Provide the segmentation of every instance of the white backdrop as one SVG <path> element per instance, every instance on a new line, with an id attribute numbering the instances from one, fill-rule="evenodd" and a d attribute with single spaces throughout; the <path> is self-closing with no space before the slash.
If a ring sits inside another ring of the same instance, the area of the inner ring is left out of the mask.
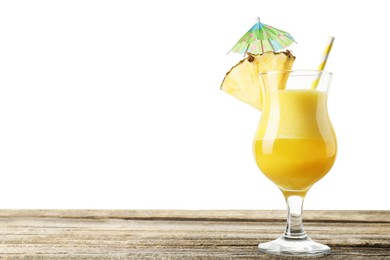
<path id="1" fill-rule="evenodd" d="M 241 57 L 227 52 L 254 23 L 257 15 L 265 23 L 290 32 L 299 43 L 291 48 L 297 57 L 294 69 L 313 69 L 317 67 L 329 35 L 337 37 L 326 69 L 334 73 L 328 108 L 339 140 L 338 158 L 330 173 L 312 188 L 306 199 L 305 209 L 389 209 L 389 135 L 390 87 L 388 81 L 390 53 L 386 48 L 390 38 L 387 32 L 390 21 L 386 1 L 254 1 L 49 1 L 0 1 L 0 208 L 82 208 L 175 209 L 285 209 L 281 192 L 258 170 L 252 155 L 252 141 L 261 113 L 218 90 L 224 75 Z"/>

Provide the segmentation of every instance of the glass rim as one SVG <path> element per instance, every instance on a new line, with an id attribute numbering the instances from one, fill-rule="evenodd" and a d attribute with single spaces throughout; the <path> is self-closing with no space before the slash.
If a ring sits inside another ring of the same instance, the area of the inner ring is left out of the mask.
<path id="1" fill-rule="evenodd" d="M 280 73 L 278 74 L 285 73 L 290 73 L 288 74 L 295 73 L 302 73 L 302 76 L 313 76 L 325 74 L 329 76 L 333 76 L 333 73 L 329 71 L 320 70 L 310 69 L 298 69 L 294 70 L 287 70 L 281 71 L 273 70 L 265 72 L 261 72 L 257 75 L 260 76 L 270 74 L 275 74 Z M 297 75 L 289 75 L 292 76 L 299 76 Z"/>

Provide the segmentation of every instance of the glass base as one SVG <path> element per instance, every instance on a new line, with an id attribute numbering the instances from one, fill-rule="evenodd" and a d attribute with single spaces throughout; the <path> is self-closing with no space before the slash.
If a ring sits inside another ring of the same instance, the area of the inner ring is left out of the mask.
<path id="1" fill-rule="evenodd" d="M 330 248 L 327 246 L 313 241 L 306 236 L 298 238 L 290 238 L 283 235 L 279 238 L 275 240 L 268 242 L 259 244 L 259 250 L 265 253 L 276 255 L 297 256 L 320 256 L 325 255 L 330 253 Z"/>

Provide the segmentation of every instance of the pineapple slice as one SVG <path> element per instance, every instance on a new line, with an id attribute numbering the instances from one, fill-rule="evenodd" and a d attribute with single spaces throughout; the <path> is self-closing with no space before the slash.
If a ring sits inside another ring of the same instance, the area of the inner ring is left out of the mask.
<path id="1" fill-rule="evenodd" d="M 242 60 L 232 68 L 226 75 L 221 85 L 221 90 L 222 90 L 244 102 L 262 111 L 263 95 L 265 87 L 265 83 L 259 81 L 259 73 L 270 71 L 280 71 L 291 70 L 295 57 L 288 50 L 284 52 L 267 52 L 259 55 L 255 55 L 248 53 L 248 57 Z M 283 88 L 283 84 L 280 84 L 279 88 Z M 286 82 L 287 79 L 280 79 L 282 81 Z"/>

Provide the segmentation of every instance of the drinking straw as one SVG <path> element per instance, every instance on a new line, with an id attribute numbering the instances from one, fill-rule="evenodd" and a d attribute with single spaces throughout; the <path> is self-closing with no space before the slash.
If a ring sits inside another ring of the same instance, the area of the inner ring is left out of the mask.
<path id="1" fill-rule="evenodd" d="M 327 62 L 328 57 L 330 52 L 333 45 L 334 40 L 335 38 L 331 36 L 330 35 L 328 42 L 328 43 L 324 51 L 320 65 L 318 66 L 318 70 L 321 71 L 323 71 Z M 312 89 L 316 89 L 319 83 L 320 79 L 321 72 L 313 82 L 311 87 Z"/>

